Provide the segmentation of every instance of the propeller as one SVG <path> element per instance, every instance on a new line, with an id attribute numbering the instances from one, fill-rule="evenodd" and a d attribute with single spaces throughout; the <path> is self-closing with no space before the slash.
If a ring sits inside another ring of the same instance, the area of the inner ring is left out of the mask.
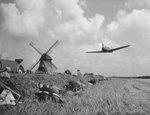
<path id="1" fill-rule="evenodd" d="M 103 40 L 101 40 L 102 42 L 102 48 L 106 47 L 104 45 L 104 44 Z"/>

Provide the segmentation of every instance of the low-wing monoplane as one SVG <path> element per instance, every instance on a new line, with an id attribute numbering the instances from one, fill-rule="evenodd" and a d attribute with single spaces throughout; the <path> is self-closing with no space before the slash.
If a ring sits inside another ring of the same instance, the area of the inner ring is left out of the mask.
<path id="1" fill-rule="evenodd" d="M 112 53 L 114 51 L 122 49 L 130 46 L 130 45 L 121 46 L 121 47 L 112 48 L 105 46 L 104 45 L 102 42 L 102 49 L 99 51 L 90 51 L 85 53 Z"/>

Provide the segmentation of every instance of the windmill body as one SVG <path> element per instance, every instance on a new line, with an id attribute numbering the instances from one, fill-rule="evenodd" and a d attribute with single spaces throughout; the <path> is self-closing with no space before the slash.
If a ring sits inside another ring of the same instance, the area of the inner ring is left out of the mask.
<path id="1" fill-rule="evenodd" d="M 50 53 L 55 46 L 56 48 L 56 44 L 57 46 L 59 42 L 58 40 L 44 53 L 42 52 L 36 47 L 35 46 L 33 43 L 30 43 L 30 47 L 31 45 L 41 56 L 36 62 L 36 63 L 31 66 L 28 70 L 30 71 L 38 64 L 39 64 L 38 68 L 36 72 L 39 73 L 39 72 L 42 73 L 50 74 L 54 72 L 56 69 L 57 71 L 57 67 L 53 64 L 52 59 L 52 57 L 47 54 Z"/>
<path id="2" fill-rule="evenodd" d="M 39 68 L 38 66 L 38 71 L 49 74 L 54 72 L 56 69 L 56 68 L 52 66 L 52 59 L 49 55 L 45 54 L 43 54 L 40 59 Z"/>

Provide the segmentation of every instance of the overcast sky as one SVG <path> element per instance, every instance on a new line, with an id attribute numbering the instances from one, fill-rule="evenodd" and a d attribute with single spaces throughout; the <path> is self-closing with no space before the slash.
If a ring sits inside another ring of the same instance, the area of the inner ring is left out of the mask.
<path id="1" fill-rule="evenodd" d="M 150 70 L 149 72 L 150 64 L 150 0 L 0 0 L 0 52 L 3 56 L 3 58 L 13 59 L 16 58 L 24 58 L 24 64 L 27 69 L 32 64 L 41 56 L 31 48 L 29 44 L 32 40 L 40 48 L 44 51 L 52 45 L 57 39 L 61 41 L 60 45 L 53 50 L 50 55 L 53 57 L 53 61 L 57 66 L 59 68 L 58 71 L 62 72 L 66 69 L 70 69 L 74 73 L 78 68 L 83 72 L 92 72 L 96 74 L 111 75 L 109 76 L 116 75 L 124 76 L 135 75 L 150 75 Z M 129 44 L 132 46 L 118 51 L 111 54 L 86 54 L 85 51 L 97 50 L 101 50 L 101 43 L 102 41 L 107 45 L 111 47 L 115 47 L 123 45 Z"/>

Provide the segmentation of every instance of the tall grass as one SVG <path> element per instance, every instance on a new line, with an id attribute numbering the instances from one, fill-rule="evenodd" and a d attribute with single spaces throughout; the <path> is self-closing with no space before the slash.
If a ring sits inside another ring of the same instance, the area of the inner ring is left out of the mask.
<path id="1" fill-rule="evenodd" d="M 101 81 L 95 85 L 87 85 L 84 90 L 79 93 L 75 95 L 68 94 L 64 96 L 62 96 L 65 102 L 64 104 L 55 103 L 50 100 L 45 101 L 47 102 L 38 102 L 38 100 L 33 97 L 33 95 L 36 90 L 36 88 L 34 82 L 52 82 L 56 84 L 59 83 L 59 86 L 61 86 L 67 81 L 61 79 L 69 79 L 66 76 L 62 75 L 57 76 L 56 74 L 54 79 L 54 76 L 26 76 L 23 81 L 27 85 L 29 92 L 28 92 L 30 96 L 25 98 L 25 100 L 22 104 L 18 104 L 15 108 L 10 109 L 10 111 L 13 111 L 15 110 L 15 114 L 32 115 L 133 115 L 140 114 L 138 115 L 145 114 L 150 114 L 150 105 L 147 101 L 149 95 L 148 93 L 138 89 L 134 87 L 140 83 L 133 80 L 120 80 L 116 79 L 105 81 Z M 55 78 L 58 77 L 62 80 L 56 80 L 59 78 Z M 11 114 L 11 112 L 7 112 L 9 114 Z"/>

